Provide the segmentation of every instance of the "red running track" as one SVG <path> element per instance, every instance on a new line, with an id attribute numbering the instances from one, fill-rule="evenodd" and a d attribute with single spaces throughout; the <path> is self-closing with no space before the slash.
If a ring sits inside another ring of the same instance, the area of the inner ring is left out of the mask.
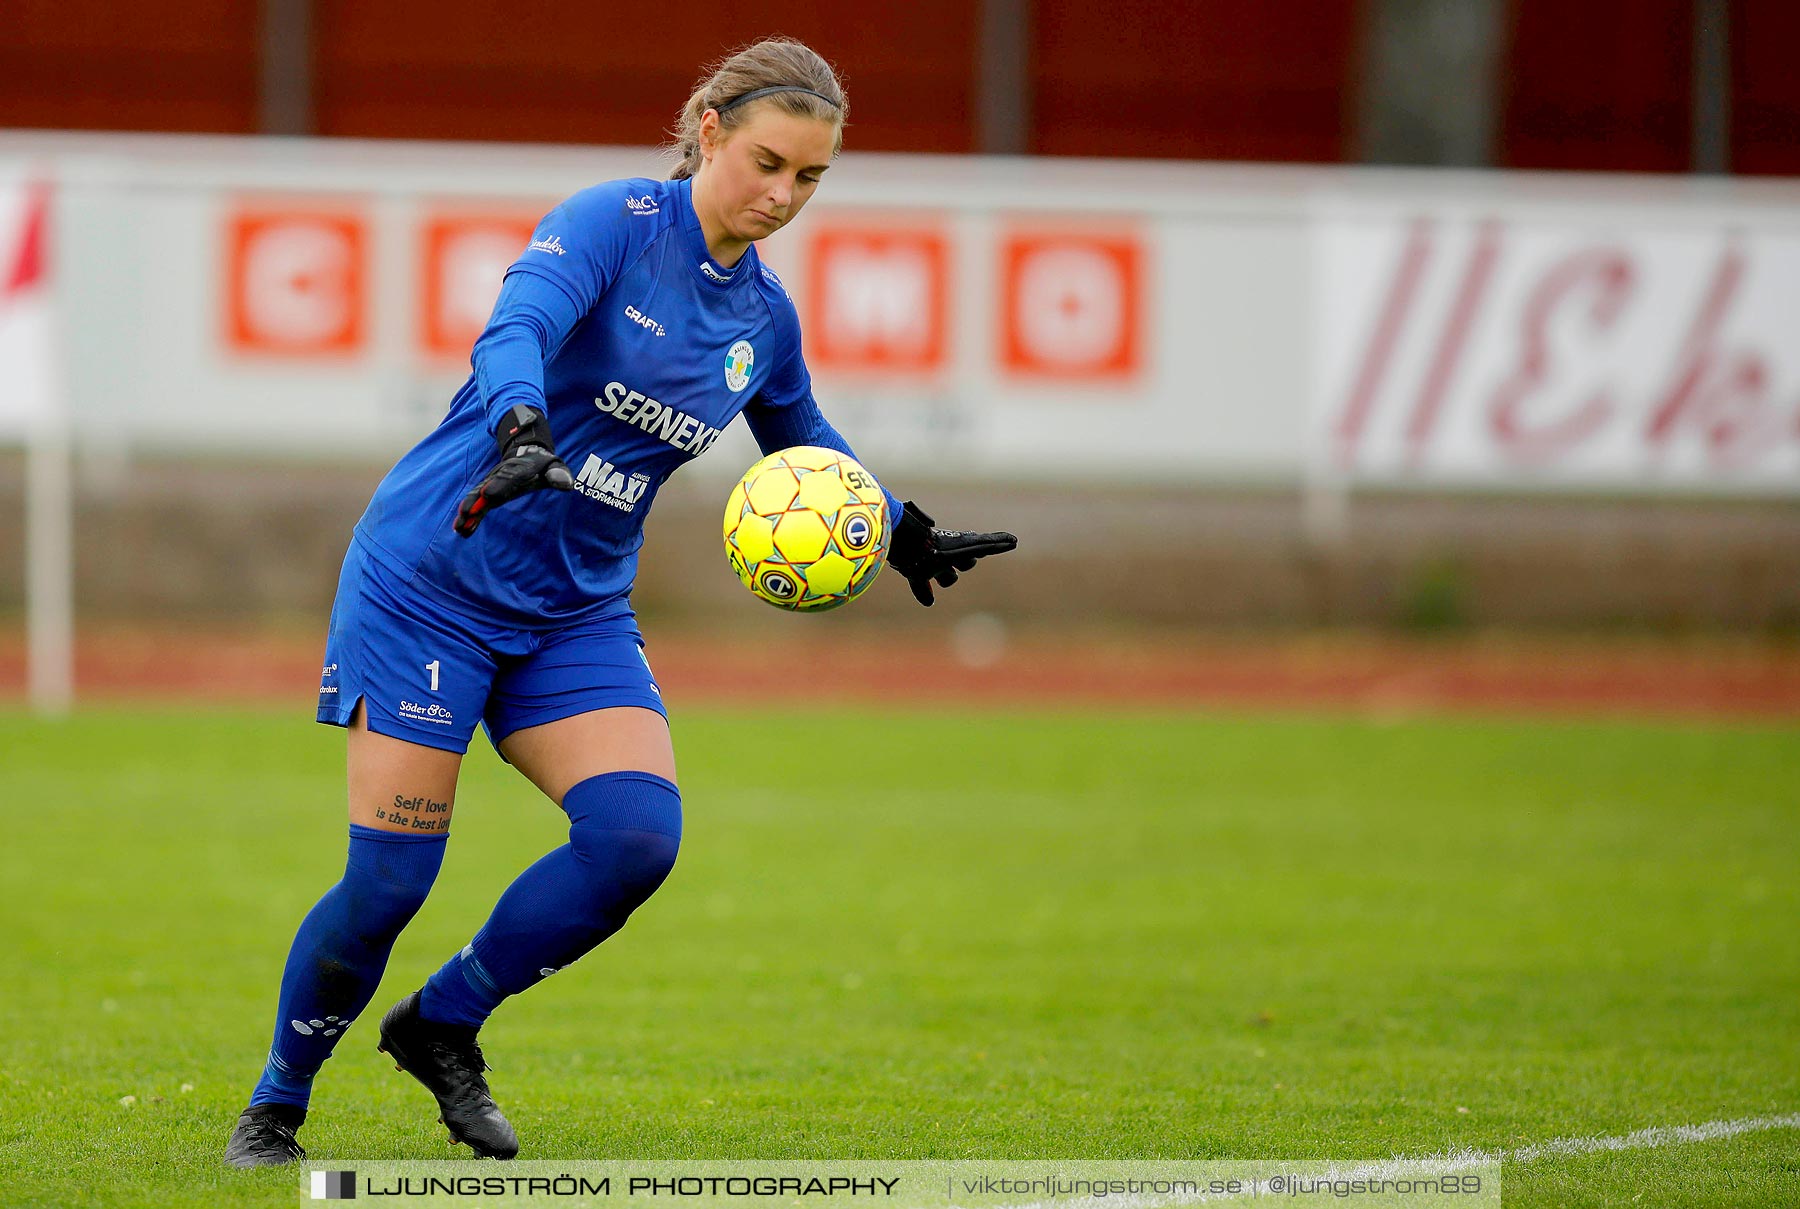
<path id="1" fill-rule="evenodd" d="M 748 704 L 775 700 L 912 702 L 983 707 L 1059 707 L 1132 704 L 1161 707 L 1339 708 L 1385 715 L 1461 711 L 1800 719 L 1800 645 L 1720 640 L 1685 642 L 1479 637 L 1431 640 L 1345 635 L 1148 635 L 1113 637 L 1029 635 L 999 644 L 991 634 L 959 647 L 944 635 L 732 640 L 651 631 L 649 658 L 672 704 Z M 168 628 L 84 631 L 77 659 L 78 695 L 88 701 L 143 702 L 156 700 L 290 703 L 305 709 L 314 701 L 321 639 L 263 633 Z M 0 700 L 21 700 L 26 680 L 22 637 L 0 634 Z"/>

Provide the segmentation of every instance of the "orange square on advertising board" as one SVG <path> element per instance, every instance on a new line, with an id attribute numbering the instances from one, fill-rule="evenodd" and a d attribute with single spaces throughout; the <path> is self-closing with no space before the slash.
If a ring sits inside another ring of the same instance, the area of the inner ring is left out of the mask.
<path id="1" fill-rule="evenodd" d="M 343 356 L 361 351 L 366 337 L 366 222 L 357 211 L 245 205 L 228 219 L 226 237 L 226 336 L 229 346 L 242 353 L 287 356 Z"/>
<path id="2" fill-rule="evenodd" d="M 1002 363 L 1008 372 L 1018 375 L 1070 379 L 1115 379 L 1133 376 L 1140 370 L 1143 344 L 1141 243 L 1134 234 L 1111 232 L 1018 232 L 1003 239 L 1000 282 Z"/>
<path id="3" fill-rule="evenodd" d="M 421 228 L 420 255 L 421 264 L 418 337 L 421 351 L 432 360 L 468 360 L 474 343 L 486 326 L 508 268 L 530 243 L 537 219 L 522 212 L 510 214 L 441 213 L 428 217 Z"/>
<path id="4" fill-rule="evenodd" d="M 817 368 L 842 371 L 911 374 L 934 372 L 943 366 L 947 353 L 949 262 L 947 241 L 939 229 L 841 224 L 816 229 L 811 239 L 807 270 L 809 315 L 805 328 L 808 362 Z"/>

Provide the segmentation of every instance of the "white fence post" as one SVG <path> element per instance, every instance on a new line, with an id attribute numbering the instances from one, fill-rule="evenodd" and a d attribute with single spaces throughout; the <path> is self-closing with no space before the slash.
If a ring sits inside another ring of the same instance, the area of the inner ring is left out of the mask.
<path id="1" fill-rule="evenodd" d="M 74 698 L 73 583 L 73 481 L 71 440 L 58 392 L 52 391 L 52 412 L 28 436 L 26 482 L 26 586 L 28 697 L 32 711 L 41 716 L 60 717 L 70 712 Z"/>

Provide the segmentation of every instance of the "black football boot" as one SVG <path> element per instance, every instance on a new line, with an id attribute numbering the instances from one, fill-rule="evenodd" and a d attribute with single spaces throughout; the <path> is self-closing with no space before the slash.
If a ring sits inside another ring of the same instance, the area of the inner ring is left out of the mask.
<path id="1" fill-rule="evenodd" d="M 487 1068 L 473 1028 L 426 1021 L 419 1013 L 420 994 L 414 991 L 389 1010 L 381 1022 L 379 1051 L 388 1054 L 398 1069 L 410 1074 L 434 1094 L 441 1112 L 440 1120 L 448 1129 L 453 1141 L 468 1144 L 478 1157 L 513 1159 L 519 1148 L 515 1133 L 491 1097 L 483 1072 Z"/>
<path id="2" fill-rule="evenodd" d="M 224 1161 L 229 1165 L 242 1168 L 283 1165 L 302 1161 L 306 1154 L 294 1135 L 306 1117 L 306 1109 L 284 1104 L 264 1104 L 247 1108 L 239 1117 L 224 1153 Z"/>

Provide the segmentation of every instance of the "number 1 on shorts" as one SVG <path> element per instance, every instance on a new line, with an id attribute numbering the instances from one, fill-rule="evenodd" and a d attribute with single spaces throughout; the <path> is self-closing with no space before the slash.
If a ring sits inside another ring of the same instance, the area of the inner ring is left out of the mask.
<path id="1" fill-rule="evenodd" d="M 439 676 L 441 664 L 441 660 L 435 660 L 423 666 L 430 672 L 430 691 L 435 692 L 439 691 Z"/>

